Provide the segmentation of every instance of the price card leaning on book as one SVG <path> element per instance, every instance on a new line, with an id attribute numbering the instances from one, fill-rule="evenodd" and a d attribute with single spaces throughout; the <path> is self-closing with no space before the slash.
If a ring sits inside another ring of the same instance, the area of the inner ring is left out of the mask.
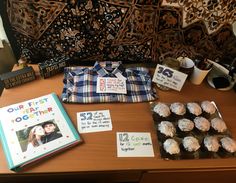
<path id="1" fill-rule="evenodd" d="M 187 77 L 187 74 L 185 74 L 176 70 L 170 68 L 162 65 L 158 64 L 155 71 L 152 81 L 159 84 L 175 90 L 180 91 Z"/>
<path id="2" fill-rule="evenodd" d="M 31 163 L 53 154 L 56 152 L 64 150 L 81 142 L 81 138 L 74 127 L 69 117 L 65 111 L 61 103 L 56 94 L 52 93 L 44 96 L 8 106 L 4 107 L 0 109 L 0 135 L 3 149 L 8 163 L 9 169 L 16 171 Z"/>

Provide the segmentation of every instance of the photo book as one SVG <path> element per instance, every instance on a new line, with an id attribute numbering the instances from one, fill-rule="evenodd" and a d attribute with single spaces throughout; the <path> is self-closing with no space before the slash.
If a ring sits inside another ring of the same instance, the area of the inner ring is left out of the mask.
<path id="1" fill-rule="evenodd" d="M 61 102 L 55 93 L 50 94 L 15 104 L 0 108 L 0 134 L 2 146 L 10 169 L 14 171 L 18 171 L 26 166 L 45 158 L 49 156 L 73 146 L 79 144 L 82 140 L 66 112 Z"/>

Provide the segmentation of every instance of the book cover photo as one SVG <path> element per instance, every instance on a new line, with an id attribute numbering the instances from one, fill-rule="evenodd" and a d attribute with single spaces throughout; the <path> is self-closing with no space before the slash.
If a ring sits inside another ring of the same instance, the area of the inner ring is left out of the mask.
<path id="1" fill-rule="evenodd" d="M 47 95 L 0 108 L 0 134 L 2 146 L 6 157 L 9 168 L 14 171 L 19 171 L 25 166 L 37 161 L 43 158 L 70 147 L 78 144 L 82 142 L 82 139 L 71 121 L 59 99 L 55 93 L 52 93 Z"/>

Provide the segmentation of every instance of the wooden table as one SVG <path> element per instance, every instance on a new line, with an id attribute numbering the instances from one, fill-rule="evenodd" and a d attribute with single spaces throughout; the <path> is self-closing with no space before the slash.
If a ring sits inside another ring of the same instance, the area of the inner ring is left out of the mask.
<path id="1" fill-rule="evenodd" d="M 8 169 L 4 153 L 2 147 L 0 147 L 0 182 L 18 182 L 25 182 L 25 176 L 30 177 L 32 181 L 43 179 L 48 180 L 79 180 L 107 182 L 155 182 L 159 181 L 172 182 L 176 180 L 184 182 L 197 182 L 203 178 L 208 182 L 220 182 L 228 180 L 232 180 L 236 181 L 236 177 L 231 176 L 236 173 L 236 158 L 223 159 L 183 160 L 167 161 L 160 158 L 156 133 L 153 122 L 149 103 L 103 103 L 99 104 L 63 104 L 75 126 L 77 126 L 76 115 L 77 112 L 109 109 L 112 119 L 113 131 L 95 133 L 81 134 L 84 143 L 69 150 L 63 152 L 37 164 L 21 172 L 17 173 L 13 172 Z M 158 90 L 159 101 L 170 103 L 179 101 L 185 103 L 191 101 L 195 101 L 210 100 L 215 101 L 228 127 L 232 133 L 236 138 L 236 121 L 235 117 L 236 109 L 236 95 L 234 91 L 219 91 L 210 87 L 206 82 L 198 86 L 194 85 L 187 81 L 183 87 L 181 92 L 173 91 L 164 91 Z M 34 66 L 37 76 L 36 80 L 11 89 L 4 90 L 0 100 L 0 107 L 20 102 L 44 95 L 54 92 L 60 97 L 63 85 L 62 80 L 64 74 L 60 74 L 47 79 L 40 78 L 37 66 Z M 116 132 L 150 132 L 152 138 L 155 157 L 149 158 L 118 158 L 116 148 Z"/>

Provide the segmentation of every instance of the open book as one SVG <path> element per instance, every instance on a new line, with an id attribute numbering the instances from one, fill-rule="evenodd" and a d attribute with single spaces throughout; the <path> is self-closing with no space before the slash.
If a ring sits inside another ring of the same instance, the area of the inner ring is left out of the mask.
<path id="1" fill-rule="evenodd" d="M 74 127 L 69 117 L 65 111 L 60 101 L 55 93 L 50 94 L 22 102 L 1 108 L 0 109 L 0 135 L 2 144 L 6 157 L 8 163 L 9 169 L 17 171 L 25 166 L 30 164 L 55 153 L 64 150 L 81 142 L 82 141 L 79 134 Z"/>

